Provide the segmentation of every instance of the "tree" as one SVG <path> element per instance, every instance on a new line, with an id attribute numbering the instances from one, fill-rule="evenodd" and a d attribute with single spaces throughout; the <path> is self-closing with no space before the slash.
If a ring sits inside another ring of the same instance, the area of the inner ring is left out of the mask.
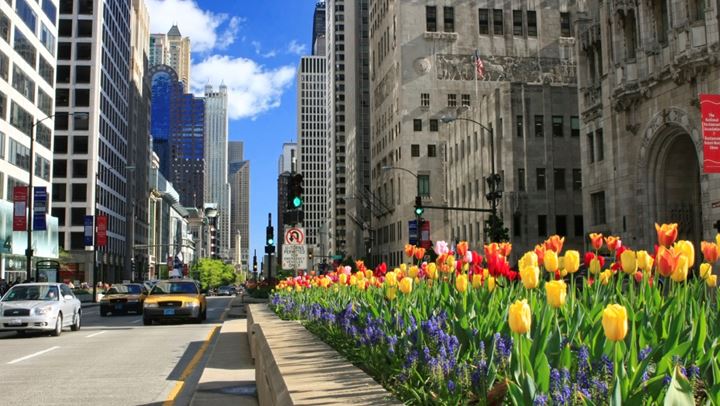
<path id="1" fill-rule="evenodd" d="M 203 289 L 215 288 L 219 286 L 234 283 L 236 276 L 235 271 L 233 266 L 216 259 L 202 258 L 193 268 L 193 272 L 197 277 L 200 282 Z"/>

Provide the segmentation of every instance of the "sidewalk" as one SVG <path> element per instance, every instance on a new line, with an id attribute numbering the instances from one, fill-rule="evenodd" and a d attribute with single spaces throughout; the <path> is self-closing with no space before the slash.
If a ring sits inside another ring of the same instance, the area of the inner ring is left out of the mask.
<path id="1" fill-rule="evenodd" d="M 244 308 L 242 297 L 238 296 L 232 301 L 228 316 L 235 319 L 226 320 L 221 327 L 219 335 L 214 345 L 210 351 L 209 357 L 192 398 L 191 405 L 196 406 L 230 404 L 245 406 L 258 406 L 255 382 L 255 367 L 250 352 Z"/>

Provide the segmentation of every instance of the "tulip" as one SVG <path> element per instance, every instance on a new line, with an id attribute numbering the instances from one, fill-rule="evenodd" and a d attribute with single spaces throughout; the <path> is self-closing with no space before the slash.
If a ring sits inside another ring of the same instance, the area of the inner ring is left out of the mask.
<path id="1" fill-rule="evenodd" d="M 512 244 L 507 242 L 503 242 L 499 244 L 499 249 L 498 253 L 503 256 L 507 258 L 510 254 L 512 249 Z"/>
<path id="2" fill-rule="evenodd" d="M 636 273 L 635 271 L 634 277 L 636 282 L 639 283 L 643 280 L 644 274 L 643 276 L 643 272 L 637 271 Z"/>
<path id="3" fill-rule="evenodd" d="M 542 245 L 536 245 L 534 251 L 538 259 L 539 263 L 543 263 L 544 261 L 544 255 L 546 251 L 545 247 Z"/>
<path id="4" fill-rule="evenodd" d="M 668 249 L 663 247 L 659 247 L 656 258 L 658 271 L 661 275 L 665 277 L 669 277 L 673 272 L 676 266 L 677 260 L 682 254 L 674 252 L 674 250 Z"/>
<path id="5" fill-rule="evenodd" d="M 558 257 L 556 252 L 551 250 L 547 250 L 544 256 L 544 266 L 547 272 L 556 272 L 559 266 L 559 262 Z"/>
<path id="6" fill-rule="evenodd" d="M 567 291 L 567 287 L 564 281 L 560 280 L 555 280 L 557 281 L 552 281 L 545 284 L 547 299 L 548 303 L 554 308 L 558 308 L 562 307 L 565 303 Z"/>
<path id="7" fill-rule="evenodd" d="M 519 262 L 519 269 L 521 269 L 528 266 L 538 266 L 538 257 L 536 253 L 532 251 L 528 251 L 530 252 L 525 253 Z"/>
<path id="8" fill-rule="evenodd" d="M 519 334 L 525 334 L 530 331 L 532 319 L 531 316 L 531 310 L 526 300 L 524 299 L 521 301 L 519 300 L 512 304 L 509 309 L 508 322 L 512 331 Z"/>
<path id="9" fill-rule="evenodd" d="M 707 279 L 712 273 L 712 265 L 708 263 L 704 263 L 700 265 L 700 275 L 702 279 Z"/>
<path id="10" fill-rule="evenodd" d="M 628 318 L 626 308 L 617 304 L 610 304 L 603 310 L 602 323 L 606 338 L 611 341 L 623 341 L 628 331 Z"/>
<path id="11" fill-rule="evenodd" d="M 579 268 L 580 259 L 580 255 L 578 251 L 574 250 L 569 250 L 565 252 L 563 263 L 563 266 L 566 272 L 571 273 L 571 274 L 577 272 Z"/>
<path id="12" fill-rule="evenodd" d="M 638 268 L 637 259 L 635 252 L 631 250 L 626 250 L 622 252 L 620 258 L 621 266 L 624 272 L 628 274 L 632 274 L 636 272 Z"/>
<path id="13" fill-rule="evenodd" d="M 366 278 L 369 279 L 373 276 L 373 272 L 370 270 L 365 270 L 364 273 Z"/>
<path id="14" fill-rule="evenodd" d="M 406 244 L 404 248 L 404 251 L 407 257 L 413 257 L 415 249 L 415 246 L 411 244 Z"/>
<path id="15" fill-rule="evenodd" d="M 620 248 L 622 244 L 622 243 L 619 237 L 615 236 L 609 236 L 605 238 L 605 241 L 610 251 L 614 252 Z"/>
<path id="16" fill-rule="evenodd" d="M 487 279 L 487 283 L 488 291 L 492 293 L 496 286 L 496 280 L 494 277 L 491 276 Z"/>
<path id="17" fill-rule="evenodd" d="M 405 274 L 407 273 L 407 264 L 403 263 L 401 264 L 400 265 L 400 273 Z"/>
<path id="18" fill-rule="evenodd" d="M 406 277 L 399 281 L 399 288 L 402 293 L 407 294 L 411 293 L 411 292 L 413 288 L 413 279 L 408 277 Z"/>
<path id="19" fill-rule="evenodd" d="M 417 260 L 422 260 L 422 259 L 425 255 L 425 248 L 419 247 L 417 247 L 414 252 L 414 255 Z"/>
<path id="20" fill-rule="evenodd" d="M 688 267 L 691 268 L 693 267 L 695 258 L 695 253 L 694 246 L 691 241 L 681 240 L 676 242 L 673 248 L 677 251 L 679 250 L 683 255 L 687 257 L 688 263 Z"/>
<path id="21" fill-rule="evenodd" d="M 456 252 L 459 258 L 464 258 L 468 250 L 468 245 L 467 241 L 460 241 L 456 246 Z"/>
<path id="22" fill-rule="evenodd" d="M 715 288 L 717 285 L 717 275 L 710 275 L 705 281 L 708 287 L 713 288 Z"/>
<path id="23" fill-rule="evenodd" d="M 642 250 L 636 252 L 637 262 L 639 268 L 646 272 L 650 272 L 653 266 L 654 260 L 646 251 Z"/>
<path id="24" fill-rule="evenodd" d="M 357 277 L 355 275 L 351 275 L 349 279 L 349 283 L 352 287 L 353 286 L 357 284 Z"/>
<path id="25" fill-rule="evenodd" d="M 717 235 L 716 233 L 715 241 L 717 246 L 720 247 L 720 233 L 718 233 Z"/>
<path id="26" fill-rule="evenodd" d="M 675 282 L 683 282 L 687 279 L 688 271 L 688 267 L 689 259 L 684 255 L 680 255 L 677 261 L 671 277 Z"/>
<path id="27" fill-rule="evenodd" d="M 343 273 L 339 275 L 338 279 L 340 284 L 345 285 L 347 284 L 347 275 L 344 273 Z"/>
<path id="28" fill-rule="evenodd" d="M 563 236 L 562 238 L 557 235 L 553 235 L 544 242 L 544 246 L 547 251 L 553 251 L 558 254 L 559 254 L 562 249 L 565 238 Z"/>
<path id="29" fill-rule="evenodd" d="M 601 270 L 602 266 L 600 261 L 597 257 L 593 257 L 590 261 L 589 268 L 590 273 L 595 274 L 597 274 L 601 272 Z"/>
<path id="30" fill-rule="evenodd" d="M 357 281 L 356 287 L 361 290 L 365 290 L 367 286 L 367 281 L 366 279 L 362 279 Z"/>
<path id="31" fill-rule="evenodd" d="M 427 274 L 430 279 L 436 279 L 438 278 L 437 265 L 433 262 L 428 264 L 427 269 Z"/>
<path id="32" fill-rule="evenodd" d="M 408 275 L 413 278 L 417 277 L 418 273 L 419 273 L 419 269 L 417 266 L 413 265 L 408 270 Z"/>
<path id="33" fill-rule="evenodd" d="M 613 275 L 613 273 L 609 268 L 601 273 L 599 277 L 600 281 L 603 285 L 608 285 Z"/>
<path id="34" fill-rule="evenodd" d="M 456 277 L 455 284 L 456 288 L 460 293 L 464 293 L 467 291 L 468 285 L 468 278 L 467 274 L 461 274 Z"/>
<path id="35" fill-rule="evenodd" d="M 385 283 L 389 286 L 393 287 L 397 285 L 397 274 L 393 271 L 389 272 L 385 275 Z"/>
<path id="36" fill-rule="evenodd" d="M 358 281 L 360 280 L 364 280 L 366 275 L 362 272 L 358 271 L 356 274 L 356 277 Z"/>
<path id="37" fill-rule="evenodd" d="M 716 262 L 718 258 L 718 245 L 714 243 L 710 243 L 703 241 L 701 243 L 701 249 L 704 258 L 706 262 L 712 264 Z"/>
<path id="38" fill-rule="evenodd" d="M 320 279 L 320 286 L 324 287 L 322 288 L 327 288 L 331 282 L 331 279 L 327 277 L 323 277 L 325 278 Z"/>
<path id="39" fill-rule="evenodd" d="M 539 268 L 536 266 L 527 266 L 520 270 L 520 276 L 524 286 L 527 289 L 534 289 L 538 286 L 539 282 Z"/>
<path id="40" fill-rule="evenodd" d="M 668 224 L 664 224 L 661 226 L 656 223 L 655 226 L 657 232 L 659 245 L 665 247 L 669 247 L 674 243 L 677 238 L 678 230 L 678 226 L 676 223 Z"/>
<path id="41" fill-rule="evenodd" d="M 499 244 L 497 243 L 489 243 L 491 244 L 486 244 L 484 247 L 484 252 L 486 257 L 490 257 L 495 255 L 499 253 Z"/>
<path id="42" fill-rule="evenodd" d="M 299 285 L 295 285 L 295 291 L 299 293 L 300 292 L 302 292 L 302 286 L 298 284 Z"/>
<path id="43" fill-rule="evenodd" d="M 591 240 L 591 244 L 595 251 L 599 250 L 602 247 L 603 243 L 603 235 L 600 233 L 591 233 L 589 236 Z"/>
<path id="44" fill-rule="evenodd" d="M 473 288 L 476 289 L 480 288 L 482 286 L 482 282 L 483 280 L 481 275 L 477 274 L 473 274 L 471 279 L 472 285 Z"/>
<path id="45" fill-rule="evenodd" d="M 388 288 L 386 291 L 386 298 L 391 301 L 395 299 L 397 294 L 397 288 L 391 287 L 393 288 Z"/>
<path id="46" fill-rule="evenodd" d="M 441 255 L 447 254 L 449 251 L 448 244 L 444 241 L 437 241 L 435 244 L 435 248 L 434 250 L 436 254 L 440 256 Z"/>

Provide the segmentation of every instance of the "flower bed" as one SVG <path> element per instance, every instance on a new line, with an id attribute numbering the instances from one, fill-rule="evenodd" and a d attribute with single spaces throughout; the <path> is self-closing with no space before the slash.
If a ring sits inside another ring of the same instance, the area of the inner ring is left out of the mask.
<path id="1" fill-rule="evenodd" d="M 272 297 L 271 306 L 282 318 L 303 320 L 306 327 L 357 364 L 404 401 L 413 404 L 567 404 L 599 405 L 604 404 L 720 404 L 720 319 L 712 265 L 718 259 L 718 242 L 701 244 L 704 262 L 695 268 L 695 251 L 692 243 L 677 240 L 677 225 L 658 226 L 659 245 L 653 254 L 624 248 L 619 238 L 591 234 L 593 251 L 585 254 L 581 264 L 580 252 L 562 250 L 563 240 L 555 235 L 521 258 L 518 272 L 510 268 L 507 261 L 511 248 L 510 244 L 491 244 L 484 247 L 484 257 L 460 242 L 451 252 L 442 241 L 435 246 L 437 260 L 427 263 L 423 249 L 407 245 L 408 262 L 387 273 L 384 263 L 370 271 L 358 260 L 356 272 L 345 266 L 327 275 L 305 275 L 281 281 Z M 615 261 L 606 261 L 598 254 L 605 245 Z"/>

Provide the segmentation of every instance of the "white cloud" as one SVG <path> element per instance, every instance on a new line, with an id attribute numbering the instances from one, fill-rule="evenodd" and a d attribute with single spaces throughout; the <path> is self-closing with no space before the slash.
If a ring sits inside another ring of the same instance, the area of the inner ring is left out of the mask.
<path id="1" fill-rule="evenodd" d="M 306 51 L 306 45 L 304 44 L 300 44 L 297 40 L 293 39 L 288 46 L 288 52 L 299 55 L 304 55 Z"/>
<path id="2" fill-rule="evenodd" d="M 261 56 L 264 58 L 270 58 L 274 57 L 278 54 L 275 50 L 271 50 L 267 52 L 263 52 L 261 43 L 258 41 L 251 41 L 251 45 L 252 45 L 254 49 L 256 54 Z"/>
<path id="3" fill-rule="evenodd" d="M 228 115 L 230 119 L 253 118 L 262 113 L 280 106 L 281 97 L 283 93 L 292 83 L 295 77 L 295 66 L 285 66 L 269 69 L 249 59 L 240 57 L 236 58 L 224 55 L 210 55 L 197 64 L 193 64 L 191 80 L 193 90 L 197 93 L 202 93 L 206 84 L 211 84 L 217 88 L 221 81 L 228 87 L 229 97 Z"/>
<path id="4" fill-rule="evenodd" d="M 182 35 L 190 37 L 193 52 L 203 53 L 215 49 L 223 49 L 234 43 L 241 24 L 244 20 L 239 17 L 231 17 L 223 13 L 214 13 L 210 11 L 201 9 L 194 0 L 146 0 L 150 16 L 150 28 L 152 33 L 166 33 L 176 23 Z"/>

